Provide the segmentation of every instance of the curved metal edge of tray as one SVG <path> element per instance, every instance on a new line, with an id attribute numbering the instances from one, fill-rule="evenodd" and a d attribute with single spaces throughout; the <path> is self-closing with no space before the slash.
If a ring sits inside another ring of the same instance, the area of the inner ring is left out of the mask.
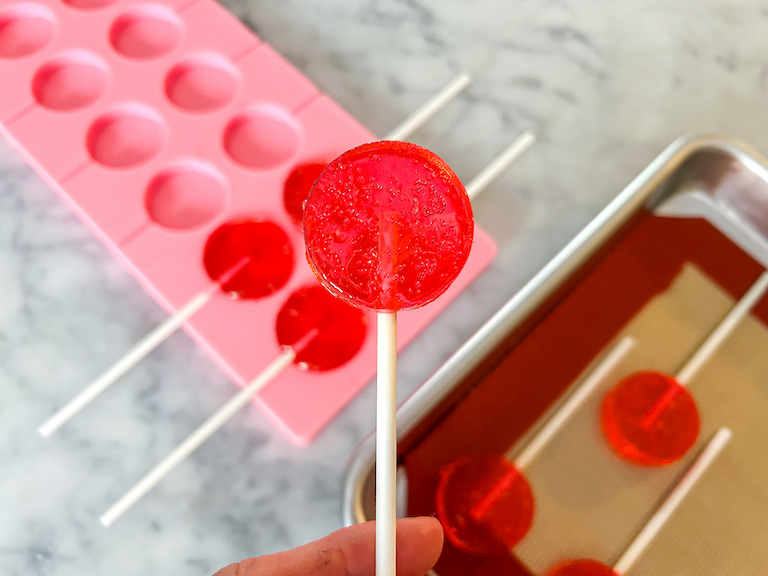
<path id="1" fill-rule="evenodd" d="M 701 152 L 718 152 L 733 158 L 768 181 L 768 161 L 748 146 L 732 138 L 709 136 L 685 136 L 672 143 L 530 280 L 444 363 L 402 404 L 397 413 L 398 440 L 402 439 L 422 417 L 443 400 L 464 377 L 497 345 L 499 341 L 542 303 L 574 272 L 618 229 L 641 208 L 653 209 L 676 193 L 674 189 L 664 189 L 664 184 L 686 160 Z M 342 509 L 344 525 L 349 525 L 367 520 L 363 502 L 366 481 L 373 469 L 375 456 L 373 432 L 355 448 L 348 461 L 344 480 Z"/>

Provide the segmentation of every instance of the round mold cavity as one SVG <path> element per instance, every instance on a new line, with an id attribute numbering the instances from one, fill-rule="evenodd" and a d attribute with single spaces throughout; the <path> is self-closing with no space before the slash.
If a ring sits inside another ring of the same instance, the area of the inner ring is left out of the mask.
<path id="1" fill-rule="evenodd" d="M 212 222 L 223 212 L 227 203 L 229 188 L 227 180 L 212 166 L 201 161 L 189 160 L 174 165 L 157 174 L 148 185 L 145 201 L 146 210 L 151 220 L 162 227 L 177 230 L 192 230 Z"/>
<path id="2" fill-rule="evenodd" d="M 93 160 L 103 165 L 114 168 L 131 168 L 147 162 L 159 153 L 165 143 L 167 136 L 167 129 L 160 115 L 149 108 L 139 105 L 126 105 L 104 114 L 92 123 L 87 133 L 86 142 L 89 153 Z"/>
<path id="3" fill-rule="evenodd" d="M 96 10 L 104 8 L 113 4 L 118 0 L 62 0 L 64 4 L 76 9 L 85 10 Z"/>
<path id="4" fill-rule="evenodd" d="M 229 60 L 215 54 L 206 53 L 193 56 L 186 59 L 173 66 L 167 75 L 165 83 L 165 92 L 167 97 L 174 105 L 186 111 L 198 113 L 210 112 L 224 107 L 234 99 L 240 86 L 241 80 L 238 70 L 233 66 Z"/>
<path id="5" fill-rule="evenodd" d="M 300 149 L 302 137 L 299 125 L 288 112 L 273 106 L 264 105 L 251 108 L 230 121 L 224 132 L 223 143 L 226 152 L 235 162 L 246 167 L 261 170 L 273 169 L 286 164 L 292 160 Z"/>
<path id="6" fill-rule="evenodd" d="M 108 67 L 96 56 L 87 52 L 78 50 L 62 54 L 44 64 L 39 68 L 32 81 L 32 89 L 35 99 L 41 106 L 58 111 L 73 111 L 87 106 L 97 101 L 107 90 L 110 78 Z"/>
<path id="7" fill-rule="evenodd" d="M 12 59 L 25 57 L 35 53 L 46 47 L 55 36 L 58 25 L 55 15 L 45 7 L 29 3 L 23 3 L 10 6 L 0 10 L 0 58 Z"/>
<path id="8" fill-rule="evenodd" d="M 183 32 L 183 24 L 179 17 L 170 9 L 164 6 L 152 4 L 148 4 L 133 8 L 117 17 L 110 28 L 110 42 L 115 51 L 128 58 L 138 60 L 146 60 L 161 57 L 173 51 L 180 43 Z"/>

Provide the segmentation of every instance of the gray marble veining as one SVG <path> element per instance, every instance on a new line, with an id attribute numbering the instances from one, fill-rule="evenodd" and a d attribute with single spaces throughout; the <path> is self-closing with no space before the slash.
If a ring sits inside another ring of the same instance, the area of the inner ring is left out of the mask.
<path id="1" fill-rule="evenodd" d="M 437 151 L 466 179 L 524 129 L 535 129 L 540 142 L 476 201 L 476 219 L 500 244 L 497 262 L 400 357 L 401 398 L 408 394 L 663 148 L 681 134 L 709 132 L 738 136 L 760 150 L 768 150 L 765 116 L 768 87 L 768 5 L 758 0 L 626 0 L 618 3 L 599 0 L 368 0 L 362 1 L 226 0 L 225 5 L 374 132 L 382 135 L 459 70 L 474 75 L 474 85 L 418 133 L 414 140 Z M 21 159 L 4 142 L 0 146 L 0 574 L 64 576 L 88 574 L 208 574 L 231 561 L 300 544 L 339 527 L 342 467 L 353 446 L 373 428 L 374 396 L 370 386 L 308 448 L 296 448 L 272 430 L 265 418 L 254 409 L 245 410 L 108 531 L 97 522 L 98 515 L 232 392 L 233 386 L 184 334 L 178 334 L 52 439 L 45 441 L 36 432 L 37 425 L 164 316 L 162 312 Z"/>

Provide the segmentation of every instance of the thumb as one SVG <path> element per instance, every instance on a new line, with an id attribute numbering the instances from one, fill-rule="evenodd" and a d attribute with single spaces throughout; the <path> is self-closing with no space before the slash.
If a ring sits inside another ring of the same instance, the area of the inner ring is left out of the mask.
<path id="1" fill-rule="evenodd" d="M 374 556 L 375 522 L 367 522 L 339 530 L 321 539 L 288 551 L 244 560 L 227 566 L 213 576 L 374 576 Z M 422 576 L 433 567 L 441 552 L 443 541 L 442 527 L 436 519 L 431 517 L 398 519 L 396 536 L 397 576 Z"/>

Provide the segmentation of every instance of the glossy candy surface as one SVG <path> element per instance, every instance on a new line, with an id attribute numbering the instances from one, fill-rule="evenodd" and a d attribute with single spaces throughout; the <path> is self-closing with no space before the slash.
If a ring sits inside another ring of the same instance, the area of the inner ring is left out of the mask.
<path id="1" fill-rule="evenodd" d="M 316 183 L 305 206 L 304 229 L 308 260 L 318 278 L 334 295 L 354 305 L 371 310 L 391 312 L 419 307 L 435 299 L 446 290 L 462 269 L 470 252 L 474 230 L 471 205 L 461 182 L 444 161 L 424 148 L 409 143 L 385 141 L 363 145 L 347 152 L 329 164 Z"/>
<path id="2" fill-rule="evenodd" d="M 624 458 L 636 464 L 648 466 L 661 466 L 678 460 L 683 457 L 694 444 L 698 436 L 700 428 L 700 418 L 695 402 L 690 393 L 673 377 L 657 372 L 646 371 L 633 374 L 624 379 L 604 397 L 601 408 L 601 424 L 609 444 Z"/>
<path id="3" fill-rule="evenodd" d="M 299 289 L 292 294 L 280 310 L 276 323 L 277 340 L 283 347 L 295 347 L 296 355 L 295 364 L 310 370 L 321 371 L 334 369 L 346 363 L 358 352 L 364 341 L 367 327 L 367 320 L 364 312 L 333 297 L 322 286 L 317 285 Z M 307 337 L 307 343 L 302 342 Z"/>
<path id="4" fill-rule="evenodd" d="M 440 472 L 440 478 L 436 496 L 437 516 L 443 526 L 447 538 L 456 547 L 467 552 L 480 555 L 495 554 L 508 554 L 523 538 L 530 528 L 533 519 L 534 503 L 532 492 L 528 481 L 512 462 L 498 455 L 467 455 L 443 467 Z"/>
<path id="5" fill-rule="evenodd" d="M 206 243 L 204 254 L 204 266 L 209 277 L 215 281 L 222 281 L 222 290 L 238 298 L 256 299 L 268 296 L 283 286 L 290 277 L 294 266 L 293 248 L 287 235 L 282 228 L 273 222 L 265 220 L 246 220 L 225 224 L 213 232 Z"/>

